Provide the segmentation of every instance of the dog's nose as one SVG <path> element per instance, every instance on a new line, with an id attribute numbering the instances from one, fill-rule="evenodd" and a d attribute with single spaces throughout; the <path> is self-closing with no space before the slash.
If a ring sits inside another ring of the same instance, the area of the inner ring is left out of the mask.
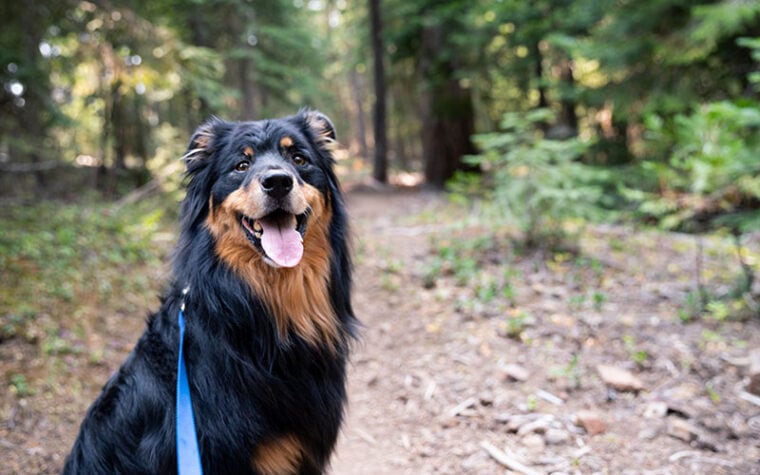
<path id="1" fill-rule="evenodd" d="M 293 179 L 291 175 L 282 171 L 270 171 L 261 179 L 261 186 L 264 192 L 273 198 L 278 199 L 282 198 L 288 194 L 293 188 Z"/>

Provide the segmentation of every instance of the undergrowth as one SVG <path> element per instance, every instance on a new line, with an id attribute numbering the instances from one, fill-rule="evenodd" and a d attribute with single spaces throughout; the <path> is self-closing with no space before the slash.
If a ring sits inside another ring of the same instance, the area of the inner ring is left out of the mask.
<path id="1" fill-rule="evenodd" d="M 7 206 L 0 210 L 0 310 L 0 342 L 19 337 L 38 346 L 41 352 L 48 355 L 64 354 L 77 350 L 73 340 L 81 339 L 100 313 L 131 309 L 141 302 L 152 301 L 159 283 L 153 277 L 160 271 L 173 238 L 171 225 L 175 220 L 168 208 L 166 197 L 158 197 L 118 208 L 93 197 L 74 203 L 44 201 L 25 206 Z"/>

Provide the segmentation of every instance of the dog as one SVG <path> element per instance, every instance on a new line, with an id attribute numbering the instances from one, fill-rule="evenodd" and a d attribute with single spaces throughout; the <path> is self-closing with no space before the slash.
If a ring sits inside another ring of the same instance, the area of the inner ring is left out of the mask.
<path id="1" fill-rule="evenodd" d="M 158 312 L 148 317 L 146 329 L 126 361 L 105 386 L 88 411 L 64 468 L 64 474 L 177 474 L 175 386 L 177 382 L 179 334 L 178 313 L 183 307 L 185 319 L 184 358 L 196 424 L 201 463 L 205 474 L 322 474 L 328 465 L 342 421 L 346 399 L 346 364 L 358 324 L 351 307 L 351 262 L 349 253 L 347 213 L 334 169 L 335 128 L 329 118 L 316 110 L 303 110 L 292 116 L 273 120 L 229 122 L 214 117 L 197 129 L 183 158 L 186 163 L 186 196 L 181 206 L 179 239 L 173 256 L 173 274 Z"/>

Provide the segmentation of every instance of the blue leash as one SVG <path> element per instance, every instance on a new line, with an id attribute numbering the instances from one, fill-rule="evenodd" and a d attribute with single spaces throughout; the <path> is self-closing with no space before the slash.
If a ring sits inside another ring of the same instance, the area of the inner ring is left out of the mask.
<path id="1" fill-rule="evenodd" d="M 178 475 L 202 475 L 202 470 L 192 404 L 186 368 L 183 355 L 183 345 L 185 328 L 184 313 L 184 302 L 178 313 L 179 329 L 179 348 L 176 396 L 176 442 L 178 471 Z"/>

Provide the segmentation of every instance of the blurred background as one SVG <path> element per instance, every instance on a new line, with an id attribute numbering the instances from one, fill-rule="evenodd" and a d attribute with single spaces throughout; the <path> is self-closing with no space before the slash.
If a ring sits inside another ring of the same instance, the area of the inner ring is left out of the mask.
<path id="1" fill-rule="evenodd" d="M 473 166 L 462 159 L 494 144 L 478 144 L 472 135 L 502 130 L 504 113 L 517 113 L 513 127 L 526 125 L 551 140 L 581 140 L 575 161 L 609 171 L 610 199 L 644 199 L 642 194 L 657 193 L 657 211 L 698 204 L 701 214 L 757 207 L 757 168 L 760 8 L 756 2 L 652 0 L 636 2 L 610 1 L 387 1 L 317 0 L 88 2 L 35 0 L 30 3 L 2 2 L 1 111 L 0 167 L 3 195 L 59 196 L 92 189 L 116 196 L 149 182 L 179 154 L 193 128 L 210 116 L 244 120 L 291 114 L 304 105 L 320 109 L 334 119 L 349 156 L 367 161 L 378 181 L 387 181 L 388 172 L 417 172 L 430 185 L 442 188 L 457 170 Z M 540 108 L 548 113 L 539 117 L 525 115 Z"/>

